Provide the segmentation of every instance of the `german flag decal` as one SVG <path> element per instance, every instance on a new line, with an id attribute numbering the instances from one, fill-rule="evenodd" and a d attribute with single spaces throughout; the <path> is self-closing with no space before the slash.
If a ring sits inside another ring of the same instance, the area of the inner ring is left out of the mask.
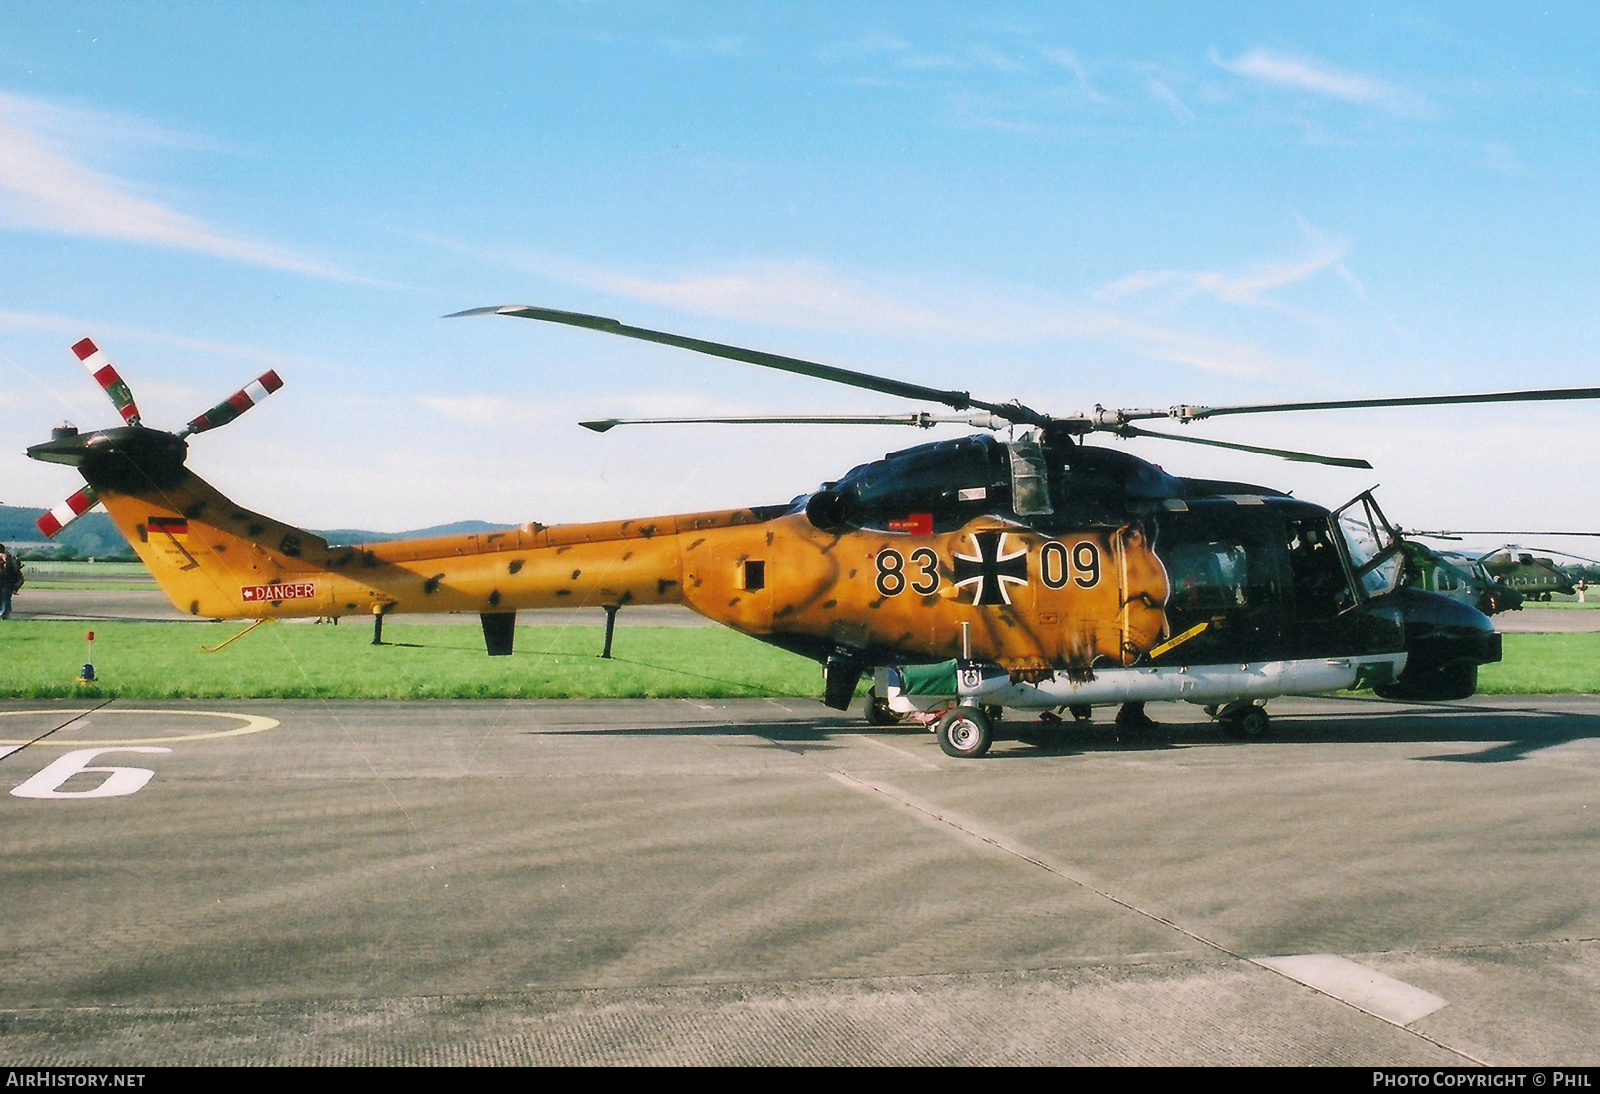
<path id="1" fill-rule="evenodd" d="M 165 534 L 175 539 L 182 539 L 186 537 L 188 532 L 188 521 L 184 518 L 173 518 L 152 516 L 147 519 L 147 528 L 149 535 Z"/>

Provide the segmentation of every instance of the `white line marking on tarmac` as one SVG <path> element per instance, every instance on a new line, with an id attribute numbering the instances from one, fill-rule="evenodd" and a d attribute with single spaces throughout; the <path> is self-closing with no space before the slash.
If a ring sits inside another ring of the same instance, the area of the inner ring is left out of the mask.
<path id="1" fill-rule="evenodd" d="M 1086 873 L 1053 862 L 1038 852 L 998 832 L 992 831 L 953 811 L 922 800 L 890 784 L 836 769 L 829 769 L 829 777 L 846 786 L 893 801 L 965 837 L 1015 857 L 1226 956 L 1243 961 L 1300 984 L 1313 991 L 1405 1031 L 1418 1038 L 1481 1066 L 1486 1062 L 1457 1047 L 1407 1025 L 1439 1007 L 1430 1007 L 1402 1022 L 1387 1011 L 1370 1006 L 1353 988 L 1350 996 L 1272 964 L 1284 958 L 1254 958 L 1235 951 L 1156 912 L 1113 894 L 1107 885 L 1091 879 Z M 1373 978 L 1379 978 L 1434 1000 L 1440 998 L 1350 962 L 1343 962 L 1360 971 L 1369 988 Z M 1314 955 L 1337 963 L 1345 960 L 1329 955 Z M 1381 1006 L 1385 997 L 1377 996 L 1377 1001 Z M 1448 1001 L 1439 999 L 1440 1007 Z"/>
<path id="2" fill-rule="evenodd" d="M 1401 1026 L 1406 1026 L 1448 1005 L 1448 1000 L 1345 958 L 1330 954 L 1307 954 L 1275 957 L 1255 958 L 1255 962 L 1316 990 Z"/>

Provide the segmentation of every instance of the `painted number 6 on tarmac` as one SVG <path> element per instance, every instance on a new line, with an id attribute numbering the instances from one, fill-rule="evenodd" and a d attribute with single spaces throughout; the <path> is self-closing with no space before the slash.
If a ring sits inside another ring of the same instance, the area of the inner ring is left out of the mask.
<path id="1" fill-rule="evenodd" d="M 171 748 L 152 746 L 125 746 L 114 748 L 96 748 L 75 750 L 64 754 L 10 792 L 15 797 L 38 799 L 78 799 L 111 797 L 131 795 L 143 788 L 156 775 L 152 769 L 114 766 L 87 766 L 96 757 L 109 753 L 168 754 Z M 81 773 L 106 774 L 106 778 L 93 787 L 81 790 L 66 790 L 60 789 L 70 778 Z"/>

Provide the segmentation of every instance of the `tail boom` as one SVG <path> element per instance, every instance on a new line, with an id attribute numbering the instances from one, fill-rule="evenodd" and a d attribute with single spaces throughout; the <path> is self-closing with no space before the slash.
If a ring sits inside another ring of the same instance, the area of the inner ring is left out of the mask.
<path id="1" fill-rule="evenodd" d="M 688 533 L 760 523 L 763 518 L 749 509 L 600 523 L 546 527 L 534 523 L 515 530 L 348 546 L 332 545 L 314 533 L 243 509 L 187 471 L 184 480 L 158 492 L 133 494 L 101 489 L 101 501 L 179 611 L 210 618 L 280 618 L 451 612 L 500 613 L 526 609 L 678 603 L 683 601 L 683 537 Z"/>

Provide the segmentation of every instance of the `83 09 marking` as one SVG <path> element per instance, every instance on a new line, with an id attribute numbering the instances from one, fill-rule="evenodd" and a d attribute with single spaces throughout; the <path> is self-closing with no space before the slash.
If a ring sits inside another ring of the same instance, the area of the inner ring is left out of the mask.
<path id="1" fill-rule="evenodd" d="M 984 539 L 974 537 L 977 551 L 973 556 L 955 555 L 955 559 L 967 566 L 955 565 L 959 585 L 973 584 L 976 604 L 1010 604 L 1008 585 L 1028 585 L 1027 563 L 1015 561 L 1025 558 L 1026 552 L 1004 552 L 1000 545 L 1006 537 L 999 533 L 983 533 Z M 1072 584 L 1086 590 L 1098 587 L 1102 576 L 1101 551 L 1095 542 L 1083 539 L 1071 545 L 1051 539 L 1039 546 L 1038 571 L 1044 586 L 1055 591 Z M 875 555 L 877 592 L 884 598 L 898 596 L 908 588 L 922 596 L 938 593 L 944 582 L 936 552 L 921 546 L 910 553 L 910 572 L 905 554 L 894 548 L 884 548 Z M 1012 562 L 1012 568 L 1004 569 L 998 564 Z"/>

